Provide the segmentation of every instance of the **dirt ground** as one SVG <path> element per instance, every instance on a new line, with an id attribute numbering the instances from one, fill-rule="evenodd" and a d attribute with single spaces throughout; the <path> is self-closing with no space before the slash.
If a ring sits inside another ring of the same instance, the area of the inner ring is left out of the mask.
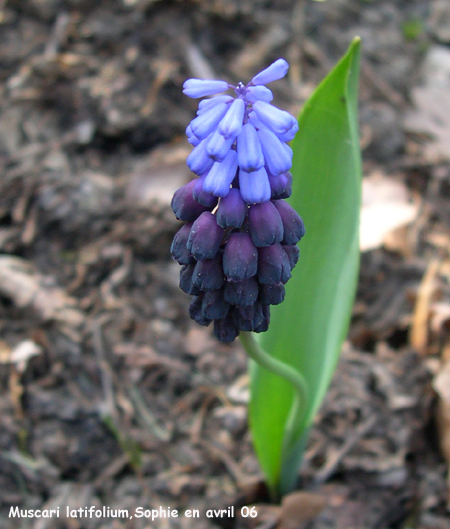
<path id="1" fill-rule="evenodd" d="M 227 528 L 336 529 L 449 529 L 450 501 L 447 473 L 450 457 L 450 7 L 448 0 L 216 0 L 208 1 L 107 0 L 0 0 L 0 528 L 61 529 Z M 213 77 L 244 82 L 281 55 L 292 63 L 288 78 L 273 85 L 277 105 L 295 113 L 357 35 L 362 38 L 360 123 L 365 173 L 361 276 L 352 324 L 335 377 L 311 433 L 297 493 L 283 507 L 269 506 L 247 428 L 248 379 L 246 357 L 238 342 L 230 346 L 216 342 L 210 330 L 198 326 L 187 318 L 188 297 L 178 289 L 178 265 L 170 260 L 169 245 L 178 225 L 169 206 L 173 191 L 191 178 L 184 162 L 190 150 L 183 132 L 195 112 L 195 103 L 181 94 L 182 82 L 189 77 Z M 92 505 L 114 509 L 178 509 L 178 518 L 66 518 L 65 511 Z M 10 506 L 26 509 L 60 509 L 60 518 L 9 518 Z M 206 510 L 235 506 L 235 517 L 207 519 Z M 257 504 L 257 518 L 241 517 L 241 506 Z M 200 519 L 186 517 L 185 509 L 199 509 Z"/>

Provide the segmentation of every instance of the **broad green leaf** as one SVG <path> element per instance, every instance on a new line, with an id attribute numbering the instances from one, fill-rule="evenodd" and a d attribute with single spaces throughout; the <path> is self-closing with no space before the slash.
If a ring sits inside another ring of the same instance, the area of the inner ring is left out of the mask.
<path id="1" fill-rule="evenodd" d="M 308 387 L 308 401 L 303 421 L 297 432 L 298 444 L 290 453 L 282 453 L 284 427 L 294 394 L 289 383 L 251 362 L 251 398 L 249 416 L 255 448 L 270 488 L 276 494 L 285 494 L 294 486 L 309 428 L 322 401 L 337 363 L 342 343 L 347 333 L 357 282 L 359 262 L 358 232 L 361 185 L 361 168 L 358 129 L 357 106 L 360 39 L 356 38 L 347 53 L 318 87 L 306 103 L 299 118 L 299 131 L 293 143 L 293 193 L 289 202 L 302 215 L 307 233 L 300 243 L 300 260 L 286 288 L 286 298 L 282 304 L 272 308 L 272 317 L 269 331 L 258 336 L 259 343 L 267 353 L 298 369 L 305 377 Z"/>

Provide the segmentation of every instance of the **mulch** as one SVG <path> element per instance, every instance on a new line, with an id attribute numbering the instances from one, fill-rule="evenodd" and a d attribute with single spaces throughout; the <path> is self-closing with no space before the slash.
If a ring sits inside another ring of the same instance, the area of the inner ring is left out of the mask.
<path id="1" fill-rule="evenodd" d="M 441 529 L 449 527 L 448 450 L 449 413 L 435 382 L 449 356 L 450 286 L 449 234 L 450 188 L 449 159 L 430 159 L 427 154 L 428 136 L 408 133 L 403 124 L 426 50 L 436 44 L 448 46 L 441 18 L 436 15 L 442 3 L 423 0 L 236 1 L 78 0 L 0 0 L 0 424 L 0 528 L 202 528 L 361 529 Z M 420 207 L 417 219 L 387 244 L 362 254 L 360 282 L 350 331 L 336 374 L 312 429 L 296 495 L 281 508 L 269 504 L 247 426 L 248 383 L 247 359 L 239 343 L 224 345 L 188 318 L 189 299 L 178 287 L 178 265 L 170 260 L 169 245 L 178 225 L 169 206 L 173 191 L 191 178 L 184 162 L 190 149 L 183 134 L 196 106 L 180 92 L 184 79 L 195 76 L 245 80 L 281 55 L 292 61 L 290 76 L 273 88 L 279 106 L 297 113 L 310 92 L 337 61 L 357 33 L 364 41 L 361 74 L 361 132 L 365 175 L 379 172 L 402 181 Z M 11 504 L 27 509 L 108 505 L 111 509 L 199 509 L 202 518 L 132 519 L 33 519 L 18 521 L 8 517 Z M 236 517 L 211 519 L 204 515 L 208 509 L 226 509 L 234 505 Z M 241 517 L 242 505 L 257 505 L 258 517 Z M 410 21 L 419 21 L 418 32 L 412 37 L 406 30 Z"/>

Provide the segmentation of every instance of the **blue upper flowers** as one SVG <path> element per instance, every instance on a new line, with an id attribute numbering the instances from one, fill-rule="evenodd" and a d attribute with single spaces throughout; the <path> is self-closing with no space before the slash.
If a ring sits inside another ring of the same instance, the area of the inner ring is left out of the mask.
<path id="1" fill-rule="evenodd" d="M 186 128 L 187 140 L 195 147 L 187 159 L 187 165 L 198 177 L 177 191 L 172 199 L 172 208 L 179 219 L 187 222 L 175 236 L 171 249 L 173 257 L 181 264 L 180 286 L 185 292 L 194 295 L 190 308 L 190 316 L 201 325 L 207 325 L 214 320 L 214 331 L 217 338 L 226 342 L 233 341 L 240 331 L 262 332 L 268 329 L 270 314 L 269 305 L 281 303 L 284 298 L 284 286 L 298 260 L 298 249 L 296 245 L 304 234 L 302 218 L 283 200 L 291 194 L 292 177 L 289 171 L 292 164 L 292 150 L 286 143 L 293 139 L 298 129 L 297 121 L 289 113 L 272 106 L 273 93 L 264 85 L 285 76 L 289 67 L 287 62 L 280 58 L 258 74 L 245 86 L 240 82 L 236 87 L 219 80 L 188 79 L 183 86 L 183 93 L 192 98 L 216 96 L 200 101 L 196 116 Z M 234 88 L 236 97 L 220 94 Z"/>
<path id="2" fill-rule="evenodd" d="M 251 82 L 245 86 L 240 82 L 235 88 L 224 81 L 192 79 L 187 80 L 184 84 L 184 93 L 190 97 L 197 98 L 221 93 L 231 88 L 235 90 L 236 98 L 226 95 L 222 95 L 201 101 L 196 117 L 189 125 L 186 130 L 189 142 L 195 147 L 186 162 L 193 173 L 204 177 L 203 189 L 217 197 L 226 197 L 238 170 L 238 183 L 242 196 L 247 204 L 265 202 L 271 199 L 272 187 L 270 180 L 289 171 L 292 164 L 292 151 L 286 142 L 292 140 L 298 129 L 297 121 L 288 113 L 270 104 L 273 98 L 272 92 L 263 85 L 279 79 L 285 76 L 289 67 L 287 62 L 280 58 L 253 78 Z"/>

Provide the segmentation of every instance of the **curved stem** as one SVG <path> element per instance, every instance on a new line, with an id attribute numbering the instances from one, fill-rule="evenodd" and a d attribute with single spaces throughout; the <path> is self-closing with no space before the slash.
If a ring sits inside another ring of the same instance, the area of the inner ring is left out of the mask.
<path id="1" fill-rule="evenodd" d="M 307 384 L 302 374 L 287 364 L 267 354 L 258 344 L 252 334 L 248 332 L 240 333 L 240 339 L 248 355 L 262 367 L 273 373 L 278 375 L 291 383 L 294 388 L 294 398 L 286 421 L 283 442 L 283 450 L 284 460 L 289 459 L 290 452 L 294 447 L 296 443 L 296 431 L 301 424 L 303 419 L 307 404 Z"/>

